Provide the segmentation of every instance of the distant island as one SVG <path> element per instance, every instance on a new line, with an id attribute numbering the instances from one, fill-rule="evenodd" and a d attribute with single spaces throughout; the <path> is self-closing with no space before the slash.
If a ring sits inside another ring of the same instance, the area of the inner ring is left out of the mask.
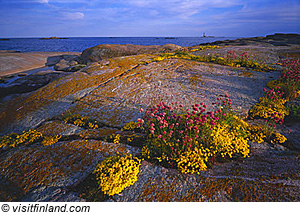
<path id="1" fill-rule="evenodd" d="M 5 38 L 0 38 L 0 41 L 9 41 L 11 39 Z"/>
<path id="2" fill-rule="evenodd" d="M 54 37 L 50 37 L 46 38 L 39 38 L 44 40 L 55 39 L 68 39 L 68 38 Z"/>

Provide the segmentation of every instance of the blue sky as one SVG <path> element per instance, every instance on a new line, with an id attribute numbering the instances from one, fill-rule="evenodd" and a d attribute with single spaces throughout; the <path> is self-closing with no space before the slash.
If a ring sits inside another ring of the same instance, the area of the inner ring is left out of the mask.
<path id="1" fill-rule="evenodd" d="M 300 33 L 300 0 L 180 0 L 65 0 L 0 0 L 0 37 L 36 37 L 59 36 L 75 37 L 86 36 L 104 37 L 107 36 L 201 36 L 205 31 L 207 35 L 222 36 L 235 36 L 239 37 L 248 36 L 262 36 L 276 32 L 287 33 Z"/>

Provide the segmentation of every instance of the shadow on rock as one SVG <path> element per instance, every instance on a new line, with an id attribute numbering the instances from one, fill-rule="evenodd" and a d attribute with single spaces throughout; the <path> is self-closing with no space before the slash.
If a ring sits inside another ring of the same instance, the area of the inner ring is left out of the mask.
<path id="1" fill-rule="evenodd" d="M 15 183 L 12 181 L 6 178 L 4 175 L 0 174 L 0 200 L 1 202 L 12 201 L 19 201 L 25 194 L 24 190 Z"/>

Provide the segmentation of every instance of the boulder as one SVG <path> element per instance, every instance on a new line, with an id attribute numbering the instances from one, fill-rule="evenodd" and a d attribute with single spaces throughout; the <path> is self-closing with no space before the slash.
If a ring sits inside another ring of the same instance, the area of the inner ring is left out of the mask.
<path id="1" fill-rule="evenodd" d="M 81 59 L 84 64 L 85 64 L 102 60 L 102 59 L 106 59 L 116 57 L 133 55 L 142 54 L 150 54 L 168 52 L 173 52 L 181 48 L 181 46 L 176 45 L 172 44 L 160 45 L 162 46 L 156 45 L 146 46 L 140 45 L 136 45 L 128 44 L 124 45 L 110 44 L 103 44 L 93 47 L 89 48 L 83 51 L 81 55 Z"/>
<path id="2" fill-rule="evenodd" d="M 74 60 L 68 61 L 64 59 L 61 59 L 58 63 L 54 65 L 54 69 L 58 71 L 73 72 L 75 72 L 85 67 L 87 65 L 82 64 L 78 64 L 78 62 Z"/>
<path id="3" fill-rule="evenodd" d="M 2 98 L 8 95 L 13 94 L 17 94 L 30 92 L 40 88 L 45 85 L 58 78 L 68 74 L 68 73 L 50 70 L 43 70 L 30 75 L 23 76 L 21 75 L 18 79 L 11 83 L 5 86 L 0 87 L 1 92 L 0 93 L 0 98 Z"/>
<path id="4" fill-rule="evenodd" d="M 58 63 L 54 65 L 54 69 L 60 71 L 64 71 L 69 67 L 71 67 L 67 64 L 69 63 L 64 59 L 61 59 Z"/>
<path id="5" fill-rule="evenodd" d="M 74 61 L 78 60 L 78 56 L 76 55 L 58 55 L 54 56 L 51 56 L 47 58 L 47 61 L 45 65 L 48 66 L 53 66 L 59 63 L 60 63 L 61 60 L 64 60 L 65 62 Z"/>

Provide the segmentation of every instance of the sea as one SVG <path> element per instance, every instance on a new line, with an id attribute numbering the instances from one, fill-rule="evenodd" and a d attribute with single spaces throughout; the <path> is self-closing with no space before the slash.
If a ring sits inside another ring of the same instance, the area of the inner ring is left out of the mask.
<path id="1" fill-rule="evenodd" d="M 54 39 L 46 40 L 39 38 L 6 38 L 6 40 L 0 40 L 0 50 L 13 50 L 23 52 L 81 52 L 87 48 L 102 44 L 123 44 L 146 45 L 154 45 L 175 44 L 181 46 L 192 46 L 199 45 L 205 43 L 223 40 L 231 39 L 236 39 L 236 37 L 70 37 L 66 39 Z"/>

